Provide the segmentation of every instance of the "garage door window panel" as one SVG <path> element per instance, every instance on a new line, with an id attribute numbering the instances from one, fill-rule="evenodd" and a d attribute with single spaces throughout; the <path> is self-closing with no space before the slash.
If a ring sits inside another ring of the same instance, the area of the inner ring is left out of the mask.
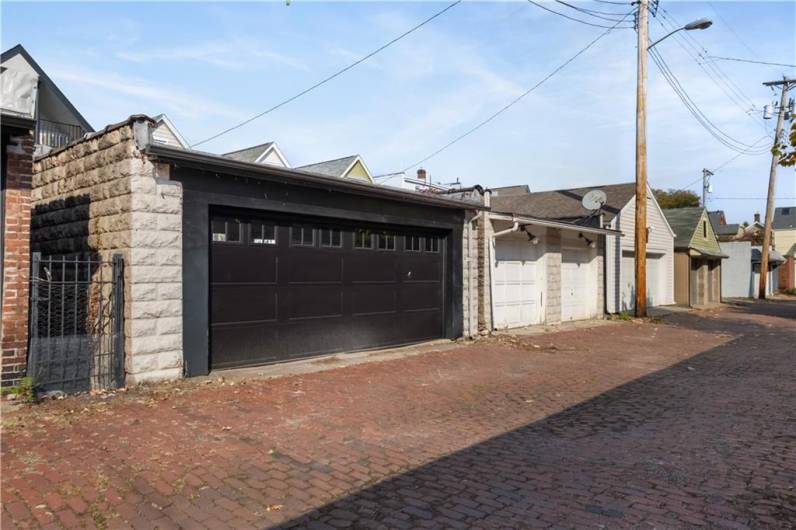
<path id="1" fill-rule="evenodd" d="M 438 237 L 430 236 L 426 236 L 424 239 L 424 245 L 423 250 L 427 253 L 438 253 L 440 246 Z"/>
<path id="2" fill-rule="evenodd" d="M 405 235 L 404 238 L 404 247 L 406 252 L 419 253 L 422 249 L 422 237 L 415 235 Z"/>
<path id="3" fill-rule="evenodd" d="M 342 248 L 342 234 L 339 229 L 329 228 L 320 228 L 319 230 L 320 236 L 320 246 L 324 248 Z"/>
<path id="4" fill-rule="evenodd" d="M 212 239 L 214 243 L 242 243 L 242 228 L 240 219 L 228 218 L 215 218 L 212 222 Z"/>
<path id="5" fill-rule="evenodd" d="M 261 221 L 254 221 L 250 223 L 250 233 L 249 242 L 253 245 L 266 245 L 273 246 L 277 244 L 277 236 L 276 225 L 273 223 Z"/>
<path id="6" fill-rule="evenodd" d="M 395 235 L 390 233 L 384 232 L 376 234 L 377 245 L 376 246 L 377 249 L 383 251 L 393 251 L 396 249 L 395 242 Z"/>
<path id="7" fill-rule="evenodd" d="M 290 238 L 291 246 L 298 247 L 313 247 L 315 244 L 315 231 L 313 227 L 304 225 L 293 225 L 290 229 Z"/>
<path id="8" fill-rule="evenodd" d="M 353 243 L 354 249 L 369 250 L 374 248 L 373 236 L 373 232 L 369 229 L 356 229 L 353 234 L 354 240 L 354 245 Z"/>

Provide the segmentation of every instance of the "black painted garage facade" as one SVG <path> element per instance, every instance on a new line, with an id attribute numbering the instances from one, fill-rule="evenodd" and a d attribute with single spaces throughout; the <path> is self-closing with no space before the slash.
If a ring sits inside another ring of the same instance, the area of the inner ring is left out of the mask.
<path id="1" fill-rule="evenodd" d="M 462 234 L 465 211 L 473 205 L 428 194 L 417 193 L 275 167 L 240 162 L 198 152 L 150 144 L 148 156 L 169 165 L 170 180 L 181 182 L 183 193 L 183 345 L 185 374 L 191 376 L 207 374 L 212 369 L 272 363 L 330 353 L 401 345 L 438 338 L 456 338 L 462 335 Z"/>

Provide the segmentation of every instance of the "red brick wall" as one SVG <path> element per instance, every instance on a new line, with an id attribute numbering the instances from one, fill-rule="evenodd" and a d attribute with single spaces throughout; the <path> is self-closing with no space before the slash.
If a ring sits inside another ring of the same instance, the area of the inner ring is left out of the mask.
<path id="1" fill-rule="evenodd" d="M 11 135 L 8 143 L 4 142 L 2 156 L 6 157 L 6 188 L 3 192 L 4 196 L 3 270 L 2 319 L 0 330 L 0 348 L 2 352 L 0 359 L 0 381 L 3 386 L 13 384 L 25 374 L 27 358 L 30 250 L 31 179 L 32 175 L 33 139 L 31 132 L 20 136 Z"/>

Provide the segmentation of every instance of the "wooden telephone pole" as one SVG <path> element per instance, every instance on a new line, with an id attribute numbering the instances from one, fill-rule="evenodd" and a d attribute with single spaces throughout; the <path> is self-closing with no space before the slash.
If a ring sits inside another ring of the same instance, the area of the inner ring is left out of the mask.
<path id="1" fill-rule="evenodd" d="M 766 288 L 768 272 L 769 254 L 769 249 L 771 242 L 771 236 L 776 176 L 780 158 L 777 149 L 773 149 L 772 153 L 766 210 L 764 222 L 764 237 L 761 252 L 758 298 L 766 299 Z M 766 86 L 781 86 L 781 95 L 774 141 L 774 147 L 778 147 L 782 134 L 788 102 L 787 93 L 796 80 L 784 78 L 781 80 L 762 83 Z"/>
<path id="2" fill-rule="evenodd" d="M 635 213 L 635 317 L 645 317 L 647 313 L 646 282 L 647 211 L 647 160 L 646 137 L 646 95 L 648 48 L 649 44 L 648 35 L 648 0 L 639 0 L 637 15 L 638 36 L 637 55 L 636 139 L 635 194 L 636 198 Z"/>

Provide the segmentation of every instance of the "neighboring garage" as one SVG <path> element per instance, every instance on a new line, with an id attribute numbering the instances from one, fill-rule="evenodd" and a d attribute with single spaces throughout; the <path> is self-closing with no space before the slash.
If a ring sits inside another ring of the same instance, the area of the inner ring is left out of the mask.
<path id="1" fill-rule="evenodd" d="M 286 360 L 330 352 L 411 343 L 445 336 L 445 232 L 419 228 L 345 221 L 340 219 L 258 213 L 223 209 L 212 214 L 210 314 L 210 349 L 211 369 Z"/>
<path id="2" fill-rule="evenodd" d="M 607 234 L 618 235 L 614 231 L 510 213 L 499 213 L 510 207 L 505 201 L 496 201 L 492 212 L 484 213 L 493 229 L 490 261 L 492 317 L 493 329 L 502 329 L 596 318 L 602 315 L 604 302 L 602 282 L 604 239 Z M 513 204 L 521 211 L 521 204 Z"/>

